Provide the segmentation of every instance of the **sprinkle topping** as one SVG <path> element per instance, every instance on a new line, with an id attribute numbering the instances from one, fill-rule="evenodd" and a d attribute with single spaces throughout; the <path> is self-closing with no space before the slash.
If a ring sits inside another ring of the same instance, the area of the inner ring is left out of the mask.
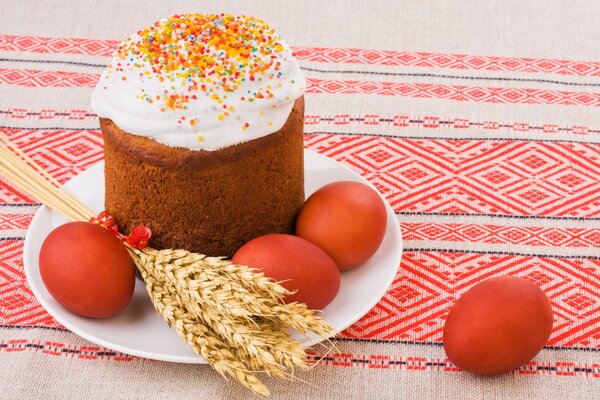
<path id="1" fill-rule="evenodd" d="M 303 94 L 305 81 L 289 47 L 269 25 L 257 18 L 227 14 L 181 14 L 158 21 L 138 31 L 118 46 L 92 97 L 92 105 L 97 114 L 114 120 L 121 128 L 140 135 L 149 136 L 166 144 L 196 149 L 213 150 L 266 135 L 280 129 L 287 119 L 295 100 Z"/>
<path id="2" fill-rule="evenodd" d="M 117 64 L 116 72 L 142 68 L 146 64 L 151 66 L 151 71 L 140 72 L 140 76 L 149 80 L 156 79 L 162 82 L 170 82 L 162 96 L 158 96 L 154 99 L 141 92 L 139 98 L 150 103 L 159 101 L 163 111 L 167 109 L 184 109 L 189 102 L 202 95 L 207 96 L 226 111 L 216 117 L 221 121 L 235 108 L 227 103 L 227 94 L 235 92 L 244 81 L 274 81 L 281 77 L 281 63 L 276 54 L 289 50 L 282 45 L 279 35 L 262 20 L 250 17 L 227 14 L 184 14 L 171 17 L 157 22 L 137 32 L 136 36 L 127 39 L 118 46 L 115 55 L 122 61 Z M 256 99 L 270 99 L 274 97 L 271 84 L 266 83 L 253 92 L 248 91 L 245 96 L 239 96 L 245 101 L 252 102 Z M 181 86 L 186 87 L 182 94 Z M 126 79 L 124 74 L 121 79 Z"/>

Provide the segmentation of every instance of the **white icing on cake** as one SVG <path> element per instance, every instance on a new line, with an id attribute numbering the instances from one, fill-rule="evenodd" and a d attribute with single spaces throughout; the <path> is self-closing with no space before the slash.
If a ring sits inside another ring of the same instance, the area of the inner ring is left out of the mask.
<path id="1" fill-rule="evenodd" d="M 294 102 L 304 92 L 306 84 L 300 68 L 289 47 L 268 25 L 257 19 L 224 14 L 218 15 L 188 14 L 164 19 L 138 32 L 122 42 L 113 55 L 113 59 L 102 75 L 92 95 L 92 107 L 99 117 L 111 119 L 119 128 L 132 134 L 149 137 L 169 146 L 212 151 L 265 136 L 281 129 L 291 112 Z"/>

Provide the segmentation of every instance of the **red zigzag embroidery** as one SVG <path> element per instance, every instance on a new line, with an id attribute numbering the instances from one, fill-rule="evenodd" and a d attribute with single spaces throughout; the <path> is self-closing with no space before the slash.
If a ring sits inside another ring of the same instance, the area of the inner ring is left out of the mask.
<path id="1" fill-rule="evenodd" d="M 418 52 L 406 52 L 385 50 L 340 48 L 293 47 L 295 57 L 302 61 L 343 64 L 362 64 L 392 66 L 421 67 L 450 69 L 471 70 L 504 71 L 530 73 L 550 73 L 577 76 L 600 76 L 600 62 L 547 59 L 543 58 L 524 58 Z M 59 38 L 28 36 L 0 35 L 0 50 L 11 51 L 44 53 L 75 54 L 109 57 L 118 45 L 118 41 L 75 38 Z"/>

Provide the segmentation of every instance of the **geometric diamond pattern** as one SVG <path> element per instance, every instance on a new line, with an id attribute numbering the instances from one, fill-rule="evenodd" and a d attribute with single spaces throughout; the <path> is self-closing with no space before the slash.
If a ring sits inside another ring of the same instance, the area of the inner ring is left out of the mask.
<path id="1" fill-rule="evenodd" d="M 600 62 L 592 62 L 535 58 L 495 57 L 474 55 L 392 51 L 368 49 L 293 47 L 295 57 L 300 60 L 321 63 L 378 65 L 397 66 L 497 71 L 506 71 L 532 73 L 548 73 L 579 76 L 600 76 Z M 0 50 L 11 51 L 92 55 L 97 56 L 110 56 L 117 45 L 118 41 L 108 40 L 40 37 L 28 36 L 0 35 Z"/>
<path id="2" fill-rule="evenodd" d="M 551 104 L 593 106 L 600 106 L 600 93 L 574 92 L 526 88 L 494 87 L 473 87 L 453 85 L 420 83 L 336 80 L 326 80 L 311 78 L 306 78 L 307 86 L 306 93 L 313 94 L 365 94 L 421 98 L 433 98 L 460 101 L 467 101 L 491 103 L 522 104 Z M 0 83 L 32 87 L 94 87 L 100 76 L 99 74 L 58 71 L 0 68 Z"/>
<path id="3" fill-rule="evenodd" d="M 110 56 L 118 45 L 118 41 L 106 40 L 68 38 L 55 38 L 28 36 L 0 35 L 0 50 L 9 51 L 44 53 L 79 54 L 97 56 Z"/>
<path id="4" fill-rule="evenodd" d="M 23 246 L 22 241 L 14 240 L 16 241 L 4 241 L 0 249 L 0 285 L 4 285 L 16 281 L 21 281 L 25 279 L 23 268 L 22 254 Z"/>
<path id="5" fill-rule="evenodd" d="M 0 231 L 6 230 L 5 231 L 14 230 L 21 229 L 19 230 L 27 229 L 29 226 L 34 215 L 28 214 L 0 214 Z"/>
<path id="6" fill-rule="evenodd" d="M 544 216 L 600 217 L 600 146 L 581 143 L 546 143 L 505 140 L 501 141 L 487 140 L 412 139 L 388 137 L 372 137 L 337 134 L 317 134 L 305 134 L 305 146 L 328 156 L 347 165 L 372 182 L 384 195 L 396 211 L 435 213 L 465 213 Z M 541 242 L 561 242 L 561 238 L 545 236 L 535 239 Z M 518 227 L 511 232 L 498 230 L 498 234 L 515 237 Z M 378 152 L 378 162 L 372 156 Z M 585 232 L 596 236 L 598 232 Z M 567 237 L 573 237 L 572 231 Z M 387 155 L 382 158 L 382 151 Z"/>
<path id="7" fill-rule="evenodd" d="M 77 131 L 69 130 L 34 130 L 0 129 L 0 133 L 5 134 L 48 172 L 61 182 L 64 182 L 103 159 L 103 147 L 101 135 L 98 131 L 88 130 Z M 15 202 L 32 201 L 15 189 L 7 185 L 0 178 L 0 201 L 9 202 Z"/>
<path id="8" fill-rule="evenodd" d="M 562 228 L 527 226 L 504 226 L 498 225 L 439 223 L 415 223 L 401 222 L 403 240 L 415 241 L 439 241 L 520 245 L 531 246 L 600 248 L 600 228 Z"/>
<path id="9" fill-rule="evenodd" d="M 60 327 L 61 325 L 51 317 L 39 303 L 29 288 L 26 280 L 12 282 L 11 284 L 0 285 L 0 324 L 7 325 L 19 325 Z"/>
<path id="10" fill-rule="evenodd" d="M 595 304 L 597 300 L 583 294 L 579 293 L 575 293 L 561 300 L 570 306 L 574 309 L 580 312 L 589 308 Z"/>
<path id="11" fill-rule="evenodd" d="M 27 284 L 23 269 L 22 253 L 23 251 L 23 241 L 19 240 L 12 240 L 10 241 L 4 241 L 0 247 L 0 325 L 38 325 L 58 327 L 61 326 L 44 310 L 30 290 Z"/>
<path id="12" fill-rule="evenodd" d="M 479 56 L 458 54 L 448 54 L 417 52 L 407 52 L 365 49 L 294 47 L 294 56 L 300 60 L 305 61 L 324 63 L 361 64 L 434 68 L 521 72 L 530 73 L 549 73 L 579 76 L 600 76 L 600 62 L 593 62 L 547 59 Z"/>
<path id="13" fill-rule="evenodd" d="M 31 87 L 94 87 L 99 78 L 100 74 L 88 73 L 83 73 L 63 71 L 47 71 L 39 70 L 17 69 L 0 68 L 0 84 L 8 84 Z"/>
<path id="14" fill-rule="evenodd" d="M 600 93 L 588 92 L 578 92 L 525 88 L 499 87 L 484 87 L 421 83 L 366 81 L 334 80 L 328 80 L 308 78 L 306 93 L 313 94 L 365 94 L 417 98 L 428 98 L 489 103 L 524 104 L 550 104 L 596 106 L 600 106 Z"/>
<path id="15" fill-rule="evenodd" d="M 505 275 L 517 276 L 527 279 L 540 286 L 551 300 L 555 316 L 554 329 L 548 344 L 558 346 L 583 346 L 600 347 L 600 338 L 591 316 L 600 314 L 600 260 L 583 259 L 579 260 L 505 255 L 432 252 L 405 252 L 399 271 L 390 289 L 379 303 L 363 318 L 343 332 L 343 336 L 414 341 L 441 341 L 444 322 L 449 308 L 468 289 L 483 279 Z M 572 276 L 582 277 L 578 284 L 573 285 Z"/>

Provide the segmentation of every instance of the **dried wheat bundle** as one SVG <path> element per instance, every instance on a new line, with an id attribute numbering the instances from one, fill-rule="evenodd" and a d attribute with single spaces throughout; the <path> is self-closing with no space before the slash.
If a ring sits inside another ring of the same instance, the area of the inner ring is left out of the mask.
<path id="1" fill-rule="evenodd" d="M 290 336 L 288 327 L 304 334 L 314 333 L 324 338 L 332 336 L 334 332 L 332 327 L 301 303 L 284 304 L 280 299 L 290 293 L 276 282 L 247 267 L 233 264 L 222 257 L 209 257 L 184 250 L 158 250 L 147 248 L 141 250 L 128 246 L 128 250 L 136 266 L 141 273 L 153 305 L 157 311 L 188 345 L 224 377 L 231 377 L 260 395 L 268 396 L 269 391 L 255 375 L 259 372 L 281 378 L 293 377 L 294 368 L 307 369 L 305 348 Z M 7 138 L 0 133 L 0 173 L 15 185 L 73 221 L 88 221 L 94 217 L 93 213 Z"/>

